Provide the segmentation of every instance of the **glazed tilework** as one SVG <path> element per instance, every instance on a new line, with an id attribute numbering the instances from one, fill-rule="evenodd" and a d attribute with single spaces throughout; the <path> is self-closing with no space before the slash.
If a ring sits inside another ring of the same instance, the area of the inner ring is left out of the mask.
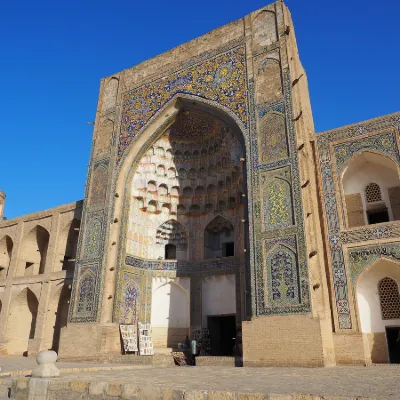
<path id="1" fill-rule="evenodd" d="M 255 273 L 254 282 L 256 302 L 255 306 L 257 315 L 305 313 L 311 310 L 308 277 L 308 270 L 298 160 L 295 142 L 295 131 L 293 120 L 291 89 L 291 83 L 289 70 L 284 70 L 284 103 L 277 103 L 253 107 L 254 113 L 253 117 L 254 123 L 259 115 L 265 116 L 270 112 L 283 111 L 285 120 L 288 157 L 275 161 L 259 159 L 259 148 L 260 144 L 256 129 L 251 131 L 252 145 L 253 191 L 255 245 Z M 271 189 L 274 201 L 268 205 L 268 183 L 277 181 L 277 177 L 283 183 L 277 187 L 273 184 Z M 276 207 L 279 211 L 284 221 L 279 221 L 270 216 L 270 211 Z"/>
<path id="2" fill-rule="evenodd" d="M 89 259 L 94 258 L 98 256 L 101 248 L 102 234 L 103 230 L 102 223 L 101 219 L 94 215 L 88 218 L 87 227 L 87 231 L 85 237 L 84 253 L 84 257 Z"/>
<path id="3" fill-rule="evenodd" d="M 90 319 L 95 311 L 97 305 L 96 298 L 96 280 L 97 264 L 91 264 L 89 265 L 81 265 L 78 269 L 78 275 L 74 281 L 77 285 L 74 285 L 71 297 L 72 303 L 70 310 L 70 319 L 73 315 L 74 322 L 83 322 L 87 319 Z"/>
<path id="4" fill-rule="evenodd" d="M 241 46 L 204 61 L 196 65 L 173 74 L 164 79 L 158 80 L 135 89 L 123 95 L 121 128 L 118 149 L 118 163 L 121 159 L 123 154 L 134 138 L 151 118 L 177 93 L 189 94 L 214 101 L 228 108 L 247 126 L 247 110 L 245 55 L 244 47 Z"/>
<path id="5" fill-rule="evenodd" d="M 261 178 L 263 202 L 263 212 L 264 230 L 267 230 L 285 227 L 293 225 L 293 218 L 292 201 L 291 186 L 289 182 L 290 178 L 290 169 L 286 167 L 276 171 L 264 172 L 260 174 Z"/>
<path id="6" fill-rule="evenodd" d="M 340 240 L 342 244 L 350 243 L 366 241 L 371 240 L 377 240 L 391 238 L 400 237 L 400 223 L 395 221 L 387 223 L 386 225 L 381 224 L 378 226 L 365 227 L 357 229 L 353 229 L 345 231 L 340 233 Z"/>
<path id="7" fill-rule="evenodd" d="M 351 157 L 364 151 L 376 151 L 393 158 L 399 161 L 399 152 L 395 136 L 400 120 L 400 115 L 391 115 L 362 123 L 330 131 L 317 135 L 317 141 L 322 181 L 322 186 L 330 252 L 330 256 L 339 329 L 353 329 L 355 325 L 352 321 L 351 316 L 349 298 L 349 292 L 341 238 L 345 240 L 353 240 L 351 232 L 342 232 L 342 227 L 340 221 L 338 202 L 339 197 L 336 192 L 335 179 Z M 357 229 L 356 240 L 362 239 L 363 230 Z M 358 140 L 335 145 L 335 143 L 349 139 L 353 138 Z M 376 132 L 380 134 L 367 137 L 358 137 Z M 367 228 L 366 234 L 370 236 L 374 228 Z M 333 170 L 333 162 L 337 165 L 339 170 Z M 333 153 L 330 152 L 333 146 Z M 379 234 L 377 230 L 375 234 Z"/>
<path id="8" fill-rule="evenodd" d="M 259 124 L 259 135 L 260 163 L 269 163 L 288 158 L 287 138 L 284 114 L 270 111 L 261 118 Z"/>
<path id="9" fill-rule="evenodd" d="M 383 243 L 376 245 L 355 247 L 348 250 L 348 255 L 351 279 L 354 283 L 360 274 L 370 265 L 382 257 L 387 259 L 396 261 L 400 262 L 400 242 L 395 242 L 393 243 Z"/>
<path id="10" fill-rule="evenodd" d="M 229 257 L 211 260 L 191 261 L 177 261 L 155 260 L 147 260 L 138 258 L 133 256 L 127 255 L 125 259 L 125 265 L 145 270 L 160 271 L 176 271 L 179 276 L 194 274 L 226 274 L 235 272 L 240 269 L 240 265 L 242 265 L 244 261 L 241 257 Z"/>
<path id="11" fill-rule="evenodd" d="M 89 202 L 91 207 L 104 205 L 106 200 L 108 179 L 108 161 L 99 163 L 94 167 L 91 187 L 90 200 Z"/>
<path id="12" fill-rule="evenodd" d="M 384 154 L 399 162 L 400 162 L 399 152 L 397 150 L 397 146 L 395 132 L 390 132 L 372 136 L 359 140 L 345 143 L 334 146 L 334 150 L 337 172 L 339 176 L 349 160 L 355 155 L 368 150 Z"/>

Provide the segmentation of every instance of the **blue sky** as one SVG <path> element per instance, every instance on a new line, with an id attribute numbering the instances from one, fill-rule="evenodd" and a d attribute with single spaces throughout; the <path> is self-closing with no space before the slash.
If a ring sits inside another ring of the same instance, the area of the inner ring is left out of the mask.
<path id="1" fill-rule="evenodd" d="M 2 80 L 0 96 L 1 123 L 0 128 L 1 168 L 0 187 L 7 195 L 5 215 L 9 218 L 71 202 L 83 198 L 93 128 L 85 122 L 94 120 L 100 78 L 129 67 L 247 14 L 270 2 L 258 0 L 205 0 L 194 2 L 180 0 L 170 1 L 84 1 L 70 0 L 66 2 L 21 0 L 3 2 L 0 17 L 0 36 L 2 59 L 0 65 Z M 316 130 L 321 131 L 400 110 L 398 98 L 400 93 L 399 64 L 400 59 L 398 21 L 400 2 L 390 0 L 383 3 L 357 0 L 287 0 L 294 22 L 301 60 L 308 73 L 309 85 Z"/>

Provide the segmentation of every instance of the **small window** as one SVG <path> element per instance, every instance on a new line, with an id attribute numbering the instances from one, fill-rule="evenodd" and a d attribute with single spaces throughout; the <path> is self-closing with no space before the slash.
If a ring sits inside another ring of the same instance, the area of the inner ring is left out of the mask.
<path id="1" fill-rule="evenodd" d="M 167 244 L 165 247 L 165 259 L 168 260 L 175 260 L 176 258 L 176 246 L 172 244 Z"/>
<path id="2" fill-rule="evenodd" d="M 374 183 L 369 183 L 366 187 L 365 191 L 366 199 L 367 203 L 382 201 L 382 197 L 380 188 L 378 184 Z"/>
<path id="3" fill-rule="evenodd" d="M 223 243 L 223 257 L 229 257 L 234 256 L 234 242 L 225 242 L 227 243 Z"/>
<path id="4" fill-rule="evenodd" d="M 388 277 L 385 277 L 380 281 L 378 285 L 382 316 L 382 320 L 396 319 L 400 319 L 400 297 L 397 283 L 395 280 Z"/>
<path id="5" fill-rule="evenodd" d="M 25 270 L 26 270 L 33 266 L 35 264 L 31 262 L 26 262 L 25 266 Z"/>

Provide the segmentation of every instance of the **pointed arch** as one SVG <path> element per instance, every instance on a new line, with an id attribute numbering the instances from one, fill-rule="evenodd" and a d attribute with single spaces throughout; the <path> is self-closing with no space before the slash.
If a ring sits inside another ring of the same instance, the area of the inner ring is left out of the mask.
<path id="1" fill-rule="evenodd" d="M 6 337 L 6 347 L 8 355 L 26 355 L 28 351 L 29 341 L 30 340 L 35 338 L 36 323 L 39 303 L 35 293 L 30 288 L 26 287 L 17 293 L 13 294 L 10 308 L 5 337 Z"/>
<path id="2" fill-rule="evenodd" d="M 0 280 L 5 279 L 7 276 L 9 267 L 11 262 L 13 250 L 13 241 L 10 236 L 6 235 L 0 240 Z"/>
<path id="3" fill-rule="evenodd" d="M 385 155 L 378 152 L 369 150 L 361 151 L 351 157 L 347 160 L 348 155 L 346 148 L 340 148 L 337 152 L 336 157 L 340 157 L 340 162 L 339 169 L 341 180 L 340 191 L 343 200 L 342 202 L 343 216 L 346 224 L 349 228 L 382 222 L 387 222 L 393 220 L 400 220 L 400 193 L 399 164 L 388 155 Z"/>
<path id="4" fill-rule="evenodd" d="M 300 300 L 298 275 L 297 258 L 295 252 L 289 246 L 279 243 L 270 249 L 266 257 L 266 268 L 267 278 L 269 275 L 272 279 L 266 279 L 268 285 L 267 289 L 268 297 L 268 301 L 271 305 L 276 306 L 286 304 L 290 304 L 294 305 L 299 304 Z"/>
<path id="5" fill-rule="evenodd" d="M 259 149 L 259 159 L 260 163 L 269 163 L 288 158 L 288 146 L 287 139 L 285 118 L 284 114 L 273 111 L 271 111 L 262 117 L 259 126 L 259 141 L 258 145 Z"/>
<path id="6" fill-rule="evenodd" d="M 95 280 L 95 275 L 92 271 L 88 270 L 83 273 L 79 280 L 77 293 L 76 312 L 78 314 L 91 314 L 94 309 L 94 302 L 95 284 L 96 278 Z"/>
<path id="7" fill-rule="evenodd" d="M 59 234 L 57 248 L 57 257 L 54 271 L 65 270 L 73 271 L 75 267 L 75 261 L 79 236 L 80 220 L 75 218 L 63 227 Z"/>
<path id="8" fill-rule="evenodd" d="M 17 276 L 30 276 L 44 273 L 50 236 L 49 232 L 45 228 L 38 224 L 28 232 L 28 233 L 23 239 L 20 249 L 19 260 L 19 264 L 17 267 Z"/>
<path id="9" fill-rule="evenodd" d="M 122 290 L 122 299 L 120 311 L 120 323 L 137 325 L 136 324 L 140 319 L 140 289 L 138 283 L 133 279 L 128 279 L 124 284 Z"/>

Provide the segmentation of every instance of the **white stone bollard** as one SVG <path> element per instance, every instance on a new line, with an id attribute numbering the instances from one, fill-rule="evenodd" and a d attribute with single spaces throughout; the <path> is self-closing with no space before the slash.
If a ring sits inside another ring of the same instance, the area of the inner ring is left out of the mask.
<path id="1" fill-rule="evenodd" d="M 32 377 L 41 378 L 45 378 L 56 377 L 60 375 L 60 370 L 56 367 L 55 363 L 57 360 L 58 356 L 56 352 L 51 350 L 42 350 L 37 354 L 36 360 L 39 365 L 32 371 Z"/>

